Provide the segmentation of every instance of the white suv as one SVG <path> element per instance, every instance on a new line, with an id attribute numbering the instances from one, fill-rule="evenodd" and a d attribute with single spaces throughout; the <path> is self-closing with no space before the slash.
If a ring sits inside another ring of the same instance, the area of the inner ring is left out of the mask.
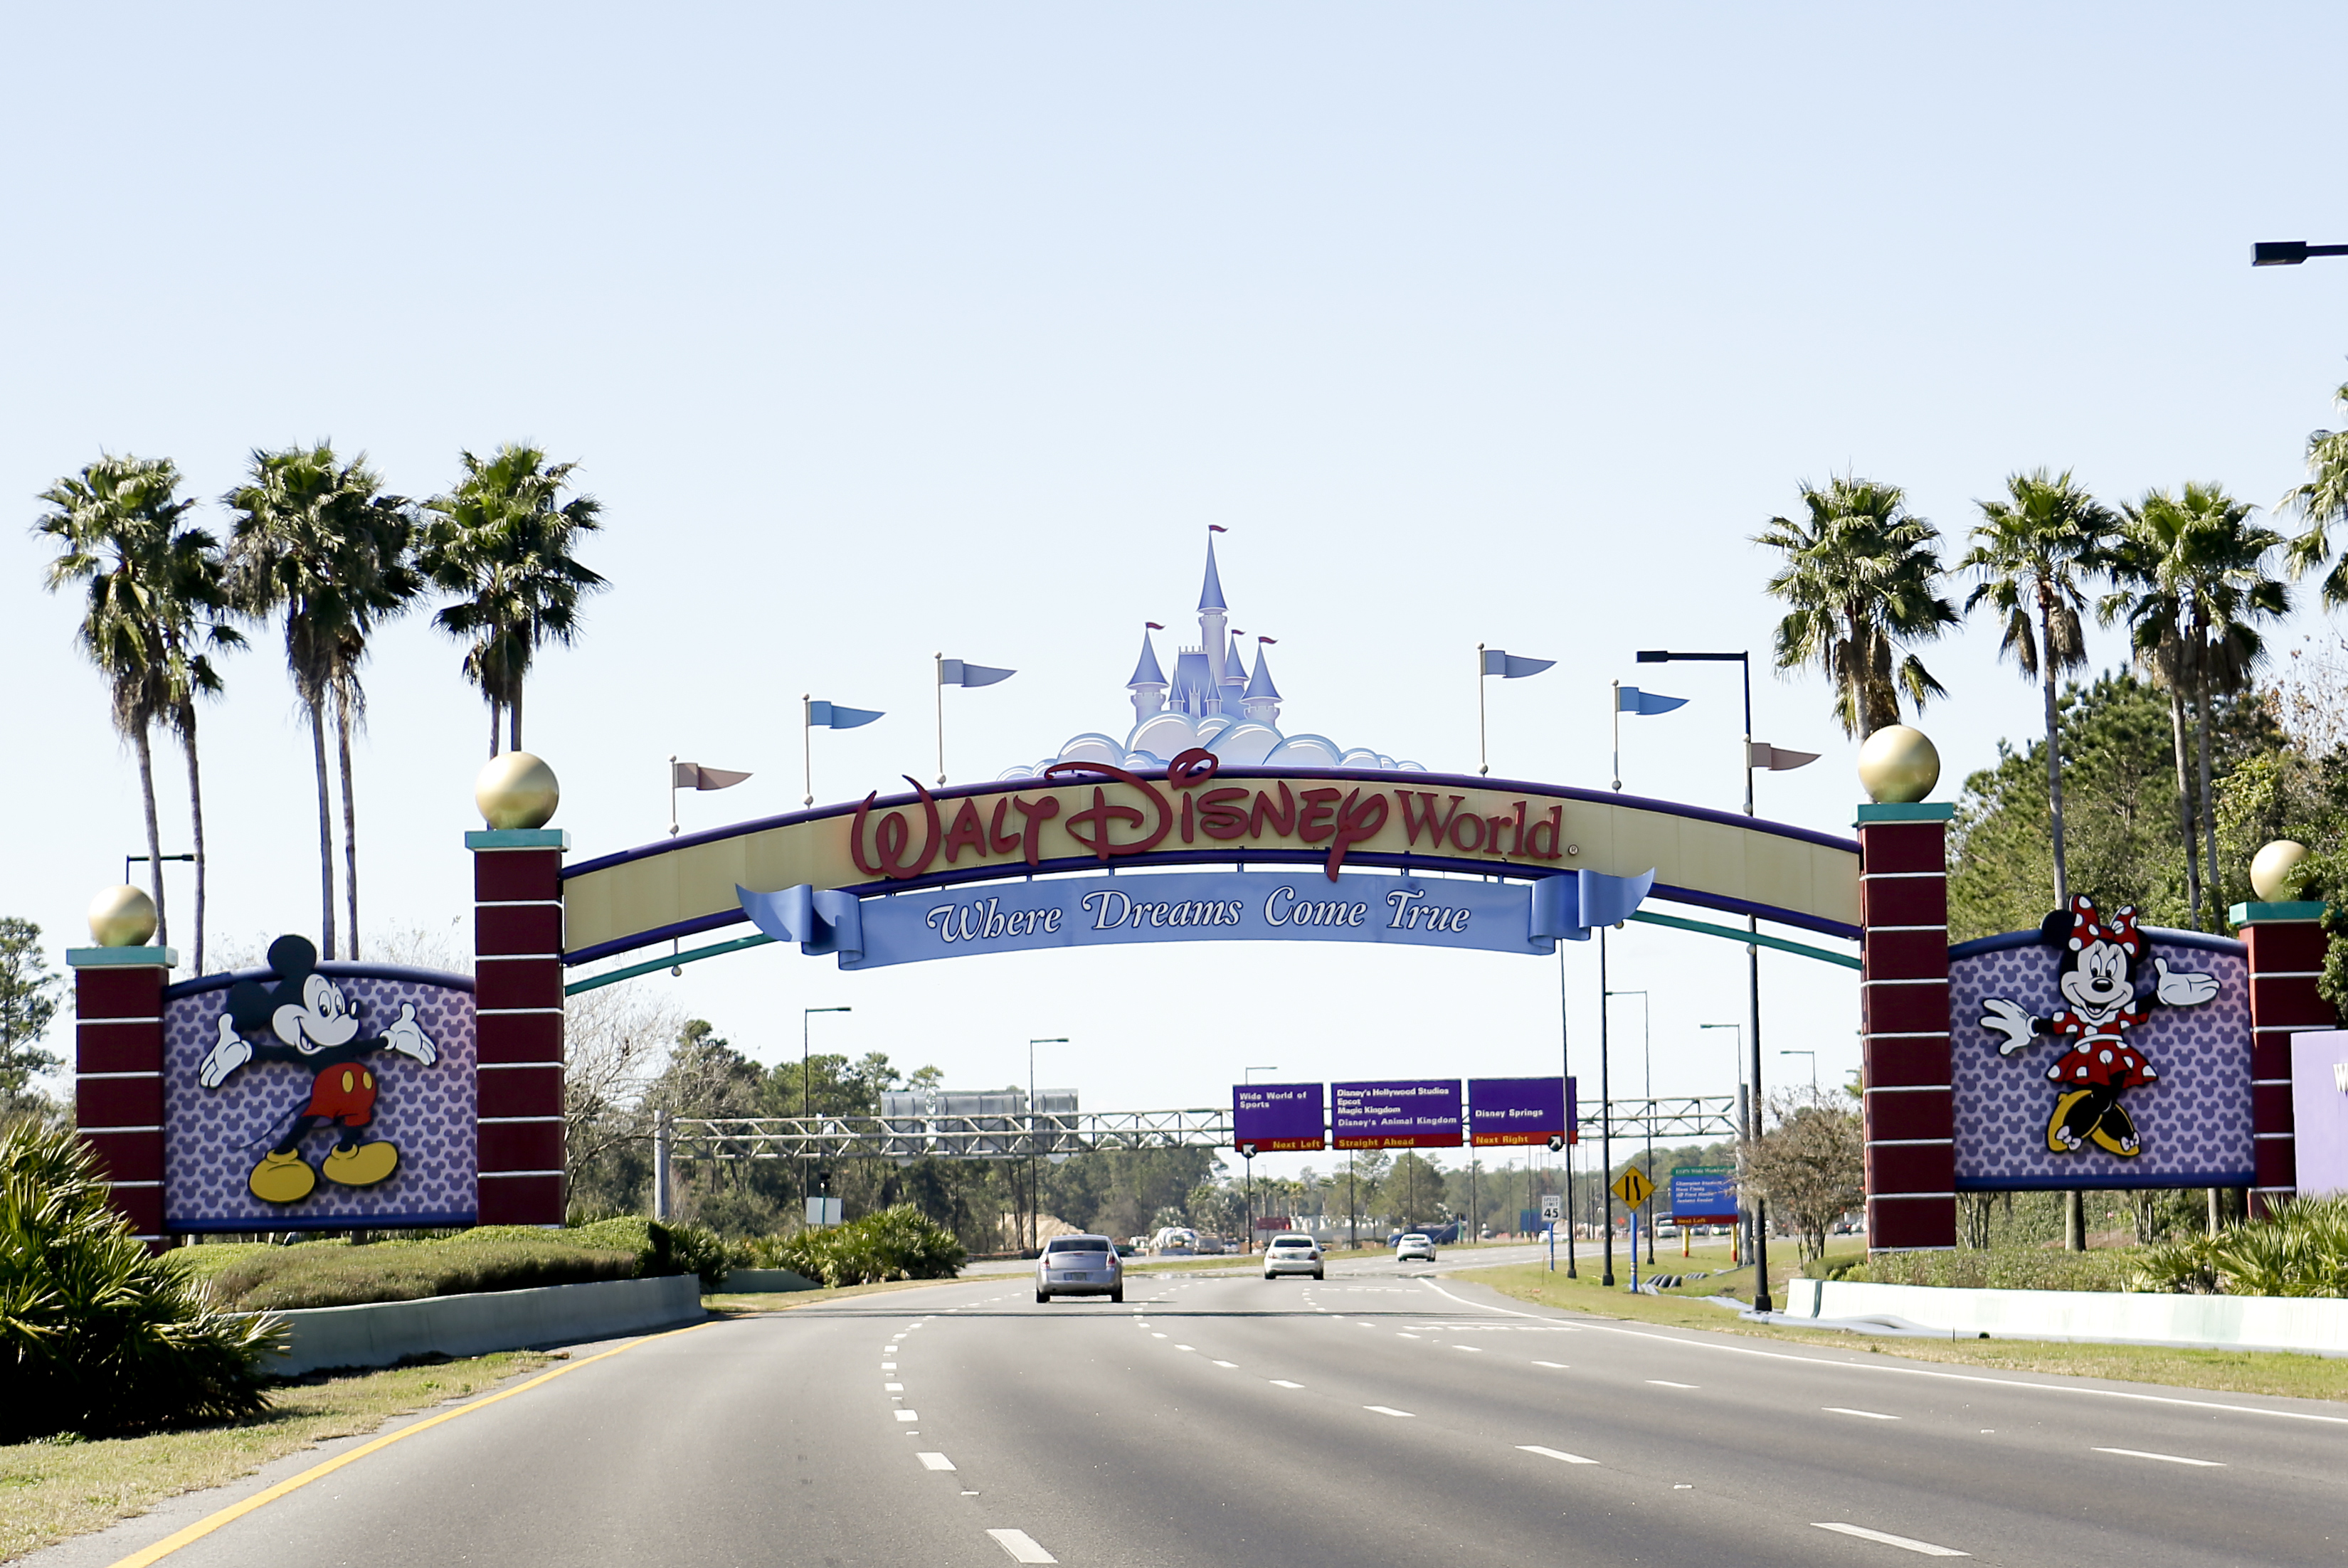
<path id="1" fill-rule="evenodd" d="M 1323 1254 L 1316 1241 L 1308 1234 L 1290 1233 L 1275 1235 L 1265 1249 L 1263 1265 L 1263 1276 L 1267 1281 L 1287 1274 L 1303 1274 L 1317 1280 L 1324 1278 Z"/>

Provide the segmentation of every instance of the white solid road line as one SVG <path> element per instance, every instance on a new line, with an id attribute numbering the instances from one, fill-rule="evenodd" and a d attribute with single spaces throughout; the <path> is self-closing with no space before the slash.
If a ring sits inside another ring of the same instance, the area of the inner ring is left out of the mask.
<path id="1" fill-rule="evenodd" d="M 926 1469 L 934 1471 L 953 1471 L 957 1469 L 944 1454 L 937 1452 L 919 1452 L 916 1457 Z"/>
<path id="2" fill-rule="evenodd" d="M 899 1408 L 893 1412 L 895 1419 L 901 1422 L 913 1422 L 919 1418 L 916 1412 L 910 1409 Z"/>
<path id="3" fill-rule="evenodd" d="M 1934 1369 L 1765 1350 L 1750 1346 L 1636 1329 L 1617 1325 L 1585 1322 L 1571 1326 L 1660 1341 L 1687 1347 L 1832 1367 L 2142 1402 L 2347 1426 L 2348 1416 L 2246 1406 L 2099 1387 L 2033 1382 L 2018 1378 L 1945 1372 Z M 1547 1315 L 1468 1301 L 1423 1278 L 1419 1283 L 1471 1309 L 1560 1325 Z"/>
<path id="4" fill-rule="evenodd" d="M 1815 1527 L 1900 1548 L 1922 1554 L 1941 1557 L 1968 1557 L 1970 1553 L 1954 1549 L 1843 1522 L 1813 1522 Z"/>
<path id="5" fill-rule="evenodd" d="M 1362 1408 L 1367 1410 L 1390 1417 L 1408 1418 L 1415 1418 L 1414 1413 L 1381 1405 L 1366 1405 Z"/>
<path id="6" fill-rule="evenodd" d="M 1700 1386 L 1659 1379 L 1645 1379 L 1650 1385 L 1682 1389 L 1697 1389 Z"/>
<path id="7" fill-rule="evenodd" d="M 2135 1458 L 2205 1468 L 2228 1468 L 2223 1462 L 2127 1449 L 2097 1447 L 2093 1451 Z"/>
<path id="8" fill-rule="evenodd" d="M 1897 1420 L 1902 1418 L 1897 1416 L 1848 1408 L 1835 1407 L 1822 1407 L 1823 1411 L 1879 1420 Z"/>
<path id="9" fill-rule="evenodd" d="M 1301 1388 L 1304 1386 L 1300 1383 L 1283 1379 L 1271 1379 L 1270 1382 L 1274 1386 L 1292 1389 Z"/>
<path id="10" fill-rule="evenodd" d="M 1024 1532 L 1014 1529 L 990 1529 L 985 1532 L 1018 1563 L 1046 1564 L 1056 1563 L 1057 1560 Z"/>
<path id="11" fill-rule="evenodd" d="M 1537 1445 L 1519 1445 L 1519 1451 L 1524 1451 L 1573 1465 L 1593 1465 L 1601 1462 L 1591 1459 Z"/>

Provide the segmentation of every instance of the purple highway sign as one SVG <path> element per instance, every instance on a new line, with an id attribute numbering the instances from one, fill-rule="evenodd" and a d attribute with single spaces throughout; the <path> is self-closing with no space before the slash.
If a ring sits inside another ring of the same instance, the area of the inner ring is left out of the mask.
<path id="1" fill-rule="evenodd" d="M 1471 1079 L 1468 1086 L 1469 1128 L 1472 1144 L 1478 1147 L 1546 1145 L 1553 1139 L 1573 1141 L 1570 1080 L 1560 1078 Z"/>
<path id="2" fill-rule="evenodd" d="M 1232 1086 L 1234 1148 L 1255 1152 L 1310 1151 L 1325 1149 L 1323 1086 L 1318 1083 Z"/>
<path id="3" fill-rule="evenodd" d="M 1332 1114 L 1333 1147 L 1341 1150 L 1457 1147 L 1462 1142 L 1461 1087 L 1458 1079 L 1334 1083 Z"/>

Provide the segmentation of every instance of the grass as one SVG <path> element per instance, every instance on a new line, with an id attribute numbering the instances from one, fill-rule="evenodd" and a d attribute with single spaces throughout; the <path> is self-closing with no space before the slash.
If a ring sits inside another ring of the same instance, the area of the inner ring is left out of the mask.
<path id="1" fill-rule="evenodd" d="M 285 1385 L 275 1390 L 271 1413 L 250 1421 L 104 1440 L 52 1439 L 0 1447 L 0 1560 L 9 1559 L 144 1512 L 167 1497 L 231 1482 L 281 1457 L 331 1439 L 369 1432 L 391 1417 L 478 1395 L 511 1377 L 541 1367 L 551 1357 L 532 1352 L 512 1352 Z"/>
<path id="2" fill-rule="evenodd" d="M 1632 1322 L 1796 1342 L 1834 1352 L 1884 1355 L 1988 1370 L 2121 1380 L 2209 1391 L 2348 1401 L 2348 1360 L 2276 1353 L 2010 1340 L 1958 1340 L 1877 1336 L 1828 1329 L 1807 1329 L 1751 1324 L 1699 1298 L 1729 1293 L 1749 1302 L 1753 1279 L 1749 1268 L 1651 1296 L 1599 1285 L 1595 1267 L 1585 1262 L 1581 1279 L 1567 1280 L 1561 1264 L 1554 1275 L 1540 1265 L 1478 1269 L 1471 1279 L 1520 1300 Z M 1773 1294 L 1782 1302 L 1782 1283 L 1793 1275 L 1791 1245 L 1783 1267 L 1772 1246 Z M 1828 1248 L 1828 1263 L 1839 1262 L 1860 1248 L 1850 1243 Z M 1618 1280 L 1627 1280 L 1627 1268 L 1618 1267 Z"/>
<path id="3" fill-rule="evenodd" d="M 640 1257 L 633 1250 L 581 1245 L 572 1233 L 499 1227 L 493 1232 L 476 1231 L 439 1241 L 389 1240 L 360 1244 L 337 1238 L 290 1245 L 210 1244 L 179 1248 L 164 1255 L 175 1264 L 210 1286 L 215 1304 L 231 1310 L 278 1310 L 360 1304 L 636 1277 Z"/>

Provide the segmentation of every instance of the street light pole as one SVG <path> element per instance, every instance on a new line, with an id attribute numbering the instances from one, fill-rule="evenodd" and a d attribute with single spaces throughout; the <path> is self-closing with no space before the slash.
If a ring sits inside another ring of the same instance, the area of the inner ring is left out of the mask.
<path id="1" fill-rule="evenodd" d="M 1652 1086 L 1651 1004 L 1649 991 L 1643 989 L 1625 989 L 1607 992 L 1608 996 L 1639 996 L 1643 1006 L 1643 1052 L 1647 1105 L 1643 1117 L 1645 1159 L 1645 1173 L 1652 1183 L 1653 1173 L 1653 1125 L 1654 1111 Z M 1655 1264 L 1653 1196 L 1652 1191 L 1648 1197 L 1647 1237 L 1650 1268 Z"/>
<path id="2" fill-rule="evenodd" d="M 1037 1106 L 1034 1046 L 1043 1043 L 1069 1043 L 1067 1037 L 1038 1037 L 1028 1040 L 1028 1063 L 1029 1092 L 1027 1109 L 1027 1140 L 1030 1222 L 1028 1228 L 1028 1244 L 1040 1253 L 1040 1191 L 1035 1155 Z"/>
<path id="3" fill-rule="evenodd" d="M 811 1121 L 814 1116 L 811 1096 L 811 1066 L 809 1020 L 814 1013 L 846 1013 L 853 1010 L 849 1006 L 803 1008 L 803 1069 L 802 1118 Z M 808 1193 L 808 1167 L 811 1152 L 799 1160 L 801 1211 L 804 1224 Z"/>
<path id="4" fill-rule="evenodd" d="M 1818 1085 L 1815 1050 L 1793 1049 L 1780 1049 L 1778 1053 L 1781 1057 L 1800 1056 L 1808 1057 L 1810 1061 L 1810 1074 L 1814 1100 L 1818 1094 Z"/>
<path id="5" fill-rule="evenodd" d="M 1612 1115 L 1610 1064 L 1610 1026 L 1606 1003 L 1608 966 L 1607 928 L 1601 926 L 1598 931 L 1599 962 L 1601 999 L 1600 1020 L 1601 1067 L 1601 1203 L 1603 1246 L 1601 1285 L 1611 1289 L 1614 1284 L 1611 1191 L 1612 1175 L 1611 1141 Z"/>
<path id="6" fill-rule="evenodd" d="M 2254 242 L 2252 266 L 2257 267 L 2302 264 L 2311 257 L 2348 256 L 2348 244 L 2311 244 L 2302 241 Z"/>
<path id="7" fill-rule="evenodd" d="M 1636 654 L 1636 662 L 1737 662 L 1742 675 L 1744 728 L 1744 811 L 1749 818 L 1755 815 L 1753 772 L 1753 732 L 1749 653 L 1692 653 L 1648 649 Z M 1757 1135 L 1762 1113 L 1761 1026 L 1758 989 L 1758 944 L 1748 943 L 1748 1047 L 1750 1053 L 1753 1125 Z M 1766 1199 L 1756 1192 L 1752 1201 L 1755 1276 L 1754 1310 L 1765 1314 L 1773 1310 L 1767 1264 L 1767 1222 Z M 1757 916 L 1748 914 L 1748 932 L 1757 935 Z"/>

